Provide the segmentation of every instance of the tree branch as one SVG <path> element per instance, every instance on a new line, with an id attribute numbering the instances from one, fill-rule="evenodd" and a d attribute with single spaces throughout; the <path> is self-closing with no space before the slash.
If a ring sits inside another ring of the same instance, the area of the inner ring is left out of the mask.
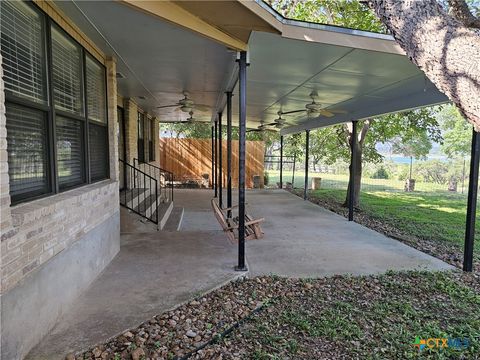
<path id="1" fill-rule="evenodd" d="M 478 29 L 473 29 L 465 26 L 454 17 L 446 13 L 436 0 L 407 1 L 389 0 L 370 0 L 365 2 L 375 10 L 376 15 L 389 30 L 409 58 L 423 71 L 430 81 L 456 105 L 464 116 L 473 124 L 476 130 L 480 131 L 480 104 L 478 100 L 480 96 L 480 33 Z"/>
<path id="2" fill-rule="evenodd" d="M 471 12 L 465 0 L 448 0 L 449 8 L 449 14 L 459 21 L 465 26 L 467 27 L 480 29 L 480 19 L 474 16 Z"/>
<path id="3" fill-rule="evenodd" d="M 371 121 L 372 120 L 368 119 L 364 122 L 364 124 L 361 131 L 359 135 L 359 139 L 358 140 L 360 147 L 362 147 L 369 129 L 370 127 Z"/>

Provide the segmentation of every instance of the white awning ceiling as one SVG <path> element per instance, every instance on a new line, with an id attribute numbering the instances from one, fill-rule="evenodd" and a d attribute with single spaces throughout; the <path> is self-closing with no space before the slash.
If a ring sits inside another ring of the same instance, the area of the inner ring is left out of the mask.
<path id="1" fill-rule="evenodd" d="M 317 100 L 325 109 L 342 111 L 331 117 L 309 117 L 306 111 L 282 116 L 289 124 L 282 129 L 282 134 L 286 134 L 375 116 L 449 101 L 405 55 L 401 54 L 390 36 L 369 37 L 370 45 L 366 46 L 364 39 L 369 33 L 352 31 L 349 33 L 340 28 L 320 26 L 316 31 L 317 41 L 300 40 L 274 34 L 254 32 L 249 41 L 250 64 L 247 76 L 247 117 L 250 127 L 262 123 L 271 123 L 277 116 L 278 111 L 287 112 L 305 109 L 305 105 L 311 102 L 309 95 L 314 89 L 318 94 Z M 368 48 L 373 42 L 382 45 L 376 49 Z M 238 102 L 235 102 L 234 114 L 238 114 Z M 332 38 L 332 33 L 339 35 L 337 39 Z M 349 45 L 335 45 L 335 41 Z M 302 27 L 302 23 L 289 26 Z M 322 43 L 322 37 L 329 40 Z"/>
<path id="2" fill-rule="evenodd" d="M 247 71 L 247 127 L 256 127 L 262 123 L 271 123 L 277 116 L 278 111 L 286 112 L 303 109 L 311 100 L 308 95 L 314 90 L 319 94 L 317 101 L 325 108 L 343 111 L 332 117 L 310 117 L 304 112 L 282 116 L 290 123 L 281 132 L 285 134 L 320 127 L 448 101 L 405 56 L 390 36 L 335 27 L 280 19 L 275 14 L 282 35 L 253 31 L 248 43 L 250 65 Z M 196 111 L 195 118 L 209 122 L 225 105 L 224 92 L 232 89 L 236 81 L 235 55 L 224 46 L 202 36 L 119 2 L 103 1 L 58 2 L 58 6 L 105 52 L 118 58 L 118 69 L 126 78 L 117 80 L 121 96 L 137 98 L 138 104 L 165 121 L 186 119 L 189 115 L 171 108 L 157 110 L 158 106 L 172 104 L 181 99 L 183 91 L 188 91 L 195 102 L 209 106 Z M 238 119 L 238 90 L 234 87 L 234 122 Z M 255 3 L 264 12 L 265 6 Z"/>

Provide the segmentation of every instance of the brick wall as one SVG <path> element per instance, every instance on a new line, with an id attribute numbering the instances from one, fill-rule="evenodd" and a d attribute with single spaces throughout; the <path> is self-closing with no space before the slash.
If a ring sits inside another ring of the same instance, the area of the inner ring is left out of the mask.
<path id="1" fill-rule="evenodd" d="M 133 159 L 138 157 L 138 150 L 137 146 L 138 134 L 138 107 L 134 100 L 130 98 L 126 98 L 124 101 L 125 125 L 125 139 L 126 155 L 126 159 L 129 164 L 133 165 Z"/>
<path id="2" fill-rule="evenodd" d="M 5 101 L 3 75 L 2 58 L 0 53 L 0 229 L 5 229 L 11 226 L 11 220 L 9 208 L 10 204 L 9 188 L 8 165 L 7 143 L 6 136 Z"/>
<path id="3" fill-rule="evenodd" d="M 1 238 L 2 288 L 3 292 L 12 288 L 23 278 L 53 257 L 71 245 L 88 232 L 118 212 L 119 205 L 118 192 L 118 183 L 110 180 L 106 180 L 101 182 L 34 201 L 18 205 L 11 208 L 12 226 L 3 233 Z"/>
<path id="4" fill-rule="evenodd" d="M 118 180 L 119 172 L 119 166 L 118 161 L 119 157 L 118 150 L 118 137 L 117 135 L 119 131 L 117 117 L 117 98 L 118 100 L 117 91 L 116 64 L 116 60 L 109 56 L 106 61 L 107 81 L 107 94 L 108 116 L 108 125 L 109 147 L 110 180 Z"/>

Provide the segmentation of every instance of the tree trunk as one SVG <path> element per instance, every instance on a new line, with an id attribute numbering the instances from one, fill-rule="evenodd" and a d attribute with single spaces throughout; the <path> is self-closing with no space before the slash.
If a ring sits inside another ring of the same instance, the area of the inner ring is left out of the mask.
<path id="1" fill-rule="evenodd" d="M 358 142 L 356 142 L 356 155 L 353 160 L 355 163 L 354 186 L 354 207 L 359 207 L 359 199 L 361 186 L 362 172 L 362 148 Z M 348 207 L 349 201 L 350 192 L 351 184 L 349 180 L 347 191 L 346 199 L 343 205 L 344 207 Z M 351 163 L 349 169 L 349 173 L 351 173 Z"/>
<path id="2" fill-rule="evenodd" d="M 435 0 L 408 1 L 390 0 L 370 0 L 365 2 L 375 10 L 376 14 L 393 35 L 406 54 L 449 99 L 454 102 L 463 114 L 474 126 L 476 130 L 480 130 L 480 69 L 480 32 L 469 28 L 446 12 Z"/>

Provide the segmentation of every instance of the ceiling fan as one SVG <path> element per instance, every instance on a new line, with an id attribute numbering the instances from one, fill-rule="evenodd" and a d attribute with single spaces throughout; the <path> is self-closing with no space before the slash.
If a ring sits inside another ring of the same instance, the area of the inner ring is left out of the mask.
<path id="1" fill-rule="evenodd" d="M 322 104 L 316 102 L 315 99 L 318 98 L 318 94 L 316 90 L 313 90 L 309 95 L 309 96 L 312 100 L 312 102 L 305 105 L 305 110 L 301 110 L 303 111 L 307 111 L 308 116 L 320 116 L 331 117 L 335 116 L 336 113 L 343 114 L 347 112 L 343 110 L 328 110 L 323 108 Z"/>
<path id="2" fill-rule="evenodd" d="M 264 124 L 262 123 L 256 128 L 250 129 L 246 131 L 247 133 L 250 132 L 258 132 L 271 131 L 275 131 L 272 129 L 268 128 L 268 124 Z"/>
<path id="3" fill-rule="evenodd" d="M 189 113 L 195 109 L 195 110 L 204 111 L 210 111 L 211 107 L 208 105 L 200 104 L 196 104 L 190 97 L 189 99 L 189 94 L 187 91 L 183 91 L 183 96 L 185 97 L 177 102 L 178 103 L 167 105 L 159 106 L 156 108 L 160 109 L 164 108 L 177 107 L 176 111 L 181 111 L 187 113 Z"/>
<path id="4" fill-rule="evenodd" d="M 193 117 L 194 111 L 192 110 L 190 110 L 188 118 L 180 120 L 161 120 L 158 122 L 165 123 L 187 123 L 202 122 L 201 120 L 197 120 L 197 119 Z"/>
<path id="5" fill-rule="evenodd" d="M 273 127 L 277 129 L 280 129 L 287 125 L 294 125 L 292 124 L 287 122 L 286 119 L 282 118 L 283 112 L 278 110 L 277 115 L 278 113 L 278 118 L 275 119 L 273 123 L 268 124 L 264 124 L 263 121 L 256 129 L 252 129 L 248 131 L 273 131 L 275 130 L 269 127 Z"/>

